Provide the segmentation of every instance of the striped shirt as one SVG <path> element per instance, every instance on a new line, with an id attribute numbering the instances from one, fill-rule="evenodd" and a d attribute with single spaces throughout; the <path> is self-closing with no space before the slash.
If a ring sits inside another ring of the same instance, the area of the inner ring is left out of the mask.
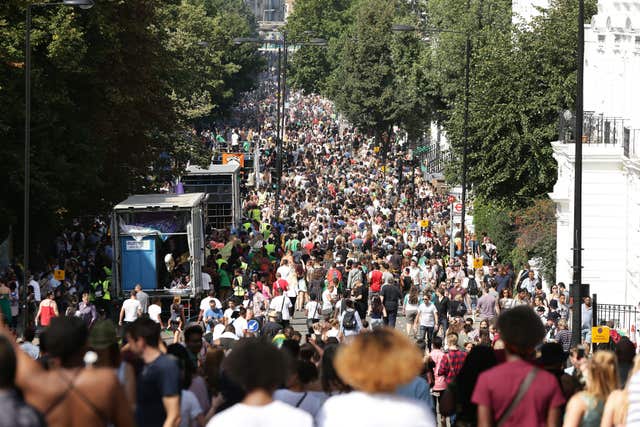
<path id="1" fill-rule="evenodd" d="M 633 375 L 629 381 L 628 393 L 628 397 L 629 403 L 627 417 L 626 422 L 628 426 L 640 425 L 640 372 Z"/>

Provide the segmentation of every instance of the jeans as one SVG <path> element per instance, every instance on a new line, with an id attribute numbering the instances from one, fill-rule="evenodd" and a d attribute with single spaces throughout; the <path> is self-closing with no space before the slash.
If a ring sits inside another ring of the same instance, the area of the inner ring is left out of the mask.
<path id="1" fill-rule="evenodd" d="M 436 333 L 438 333 L 441 329 L 442 331 L 443 340 L 445 338 L 447 329 L 448 329 L 448 317 L 445 313 L 444 315 L 439 315 L 438 324 L 436 329 Z"/>
<path id="2" fill-rule="evenodd" d="M 383 318 L 383 320 L 384 324 L 390 327 L 395 328 L 396 324 L 397 313 L 397 309 L 393 311 L 387 310 L 387 316 Z"/>
<path id="3" fill-rule="evenodd" d="M 429 351 L 431 351 L 432 347 L 432 342 L 434 334 L 434 327 L 432 326 L 426 326 L 420 325 L 418 336 L 418 339 L 424 339 L 426 340 Z"/>

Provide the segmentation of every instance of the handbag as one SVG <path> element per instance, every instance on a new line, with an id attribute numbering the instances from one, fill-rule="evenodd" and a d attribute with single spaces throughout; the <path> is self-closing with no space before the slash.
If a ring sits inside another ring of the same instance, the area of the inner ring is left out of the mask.
<path id="1" fill-rule="evenodd" d="M 496 423 L 496 427 L 501 427 L 507 420 L 511 414 L 517 407 L 530 387 L 538 373 L 538 368 L 534 367 L 527 375 L 522 382 L 519 387 L 517 393 L 515 397 L 508 407 L 499 418 Z"/>
<path id="2" fill-rule="evenodd" d="M 286 300 L 284 299 L 288 297 L 286 297 L 283 293 L 282 297 L 283 299 L 282 303 L 281 310 L 276 312 L 275 314 L 276 322 L 281 323 L 283 320 L 283 314 L 282 314 Z"/>

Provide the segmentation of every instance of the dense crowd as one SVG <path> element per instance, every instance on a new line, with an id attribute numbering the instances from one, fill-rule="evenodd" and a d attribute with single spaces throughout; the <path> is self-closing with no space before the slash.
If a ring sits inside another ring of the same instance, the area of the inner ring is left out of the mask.
<path id="1" fill-rule="evenodd" d="M 413 160 L 403 133 L 397 128 L 376 141 L 340 118 L 330 102 L 317 96 L 292 93 L 287 99 L 285 140 L 282 153 L 278 153 L 273 78 L 268 78 L 236 108 L 238 117 L 253 117 L 197 131 L 214 158 L 221 151 L 260 152 L 262 172 L 244 196 L 243 223 L 231 230 L 214 230 L 209 234 L 197 315 L 189 317 L 179 296 L 168 304 L 148 295 L 142 283 L 116 308 L 111 281 L 112 248 L 107 225 L 99 219 L 80 220 L 58 237 L 48 262 L 30 277 L 26 309 L 34 322 L 25 329 L 19 345 L 14 339 L 19 313 L 20 264 L 14 263 L 0 277 L 0 305 L 4 321 L 0 338 L 0 426 L 138 425 L 143 426 L 387 426 L 478 425 L 523 426 L 632 425 L 640 420 L 640 381 L 633 342 L 615 333 L 608 349 L 591 349 L 592 308 L 590 299 L 571 305 L 564 283 L 546 285 L 534 268 L 503 263 L 491 238 L 452 223 L 447 191 Z M 573 309 L 582 309 L 581 344 L 571 346 L 570 316 Z M 279 156 L 283 160 L 282 176 L 276 175 Z"/>

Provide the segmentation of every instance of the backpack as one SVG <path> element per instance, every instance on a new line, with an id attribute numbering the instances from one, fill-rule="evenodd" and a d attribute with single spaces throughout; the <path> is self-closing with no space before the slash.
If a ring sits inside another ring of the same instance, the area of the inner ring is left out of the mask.
<path id="1" fill-rule="evenodd" d="M 478 287 L 475 278 L 470 278 L 468 282 L 468 287 L 467 289 L 470 296 L 477 296 L 478 294 Z"/>
<path id="2" fill-rule="evenodd" d="M 355 310 L 346 310 L 343 319 L 343 326 L 345 330 L 352 330 L 356 328 Z"/>

